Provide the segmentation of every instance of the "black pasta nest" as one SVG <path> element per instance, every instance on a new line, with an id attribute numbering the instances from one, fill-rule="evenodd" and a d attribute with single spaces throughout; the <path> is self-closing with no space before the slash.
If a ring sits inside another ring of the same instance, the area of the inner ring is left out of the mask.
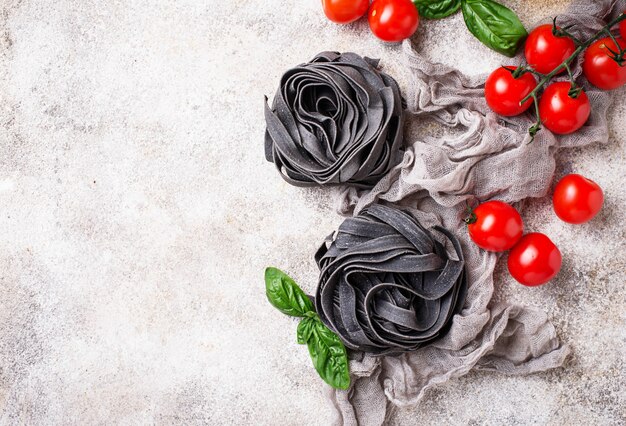
<path id="1" fill-rule="evenodd" d="M 453 316 L 462 309 L 467 289 L 463 255 L 458 240 L 446 229 L 439 227 L 432 228 L 451 242 L 456 258 L 451 257 L 444 246 L 411 215 L 398 209 L 374 204 L 357 216 L 344 220 L 333 238 L 329 237 L 316 254 L 316 261 L 321 271 L 315 301 L 316 309 L 323 322 L 339 335 L 348 348 L 378 355 L 391 354 L 414 350 L 444 335 L 449 328 Z"/>
<path id="2" fill-rule="evenodd" d="M 274 163 L 284 179 L 293 185 L 305 186 L 347 183 L 362 187 L 371 187 L 395 165 L 401 160 L 402 131 L 403 117 L 401 95 L 396 81 L 388 75 L 377 70 L 378 61 L 362 57 L 354 53 L 322 52 L 308 63 L 302 64 L 287 71 L 282 78 L 271 108 L 266 103 L 265 110 L 266 128 L 265 141 L 265 155 L 267 160 Z"/>

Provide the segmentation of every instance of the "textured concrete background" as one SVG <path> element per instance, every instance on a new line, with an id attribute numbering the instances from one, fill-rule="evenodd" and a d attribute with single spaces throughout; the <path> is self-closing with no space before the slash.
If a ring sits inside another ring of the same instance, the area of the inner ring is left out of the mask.
<path id="1" fill-rule="evenodd" d="M 328 424 L 330 411 L 305 349 L 295 344 L 295 323 L 274 310 L 265 302 L 262 272 L 270 263 L 290 272 L 308 292 L 313 290 L 317 273 L 312 257 L 316 246 L 341 220 L 333 211 L 331 191 L 292 188 L 263 159 L 262 95 L 272 95 L 282 71 L 324 50 L 350 50 L 382 59 L 386 70 L 402 80 L 398 46 L 385 46 L 371 37 L 365 21 L 341 28 L 325 21 L 318 0 L 197 1 L 0 0 L 0 301 L 0 424 Z M 549 233 L 561 248 L 565 258 L 562 274 L 549 286 L 529 290 L 513 283 L 501 267 L 497 297 L 544 308 L 552 316 L 563 339 L 572 343 L 575 357 L 565 369 L 521 379 L 474 373 L 430 392 L 421 407 L 399 411 L 395 423 L 448 424 L 626 424 L 625 230 L 626 102 L 624 89 L 611 114 L 613 133 L 609 144 L 560 155 L 559 174 L 574 170 L 594 178 L 605 190 L 607 204 L 597 220 L 579 227 L 564 225 L 551 213 L 549 199 L 530 201 L 524 215 L 528 228 Z M 424 22 L 414 40 L 428 58 L 461 67 L 466 73 L 483 73 L 500 64 L 504 58 L 485 49 L 469 35 L 459 15 L 439 22 Z M 507 1 L 529 26 L 542 16 L 557 14 L 567 6 L 565 1 L 517 1 Z"/>

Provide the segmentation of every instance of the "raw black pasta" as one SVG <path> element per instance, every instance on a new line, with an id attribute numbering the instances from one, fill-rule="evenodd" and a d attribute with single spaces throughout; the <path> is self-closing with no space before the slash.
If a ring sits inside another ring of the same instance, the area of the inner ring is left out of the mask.
<path id="1" fill-rule="evenodd" d="M 377 70 L 378 61 L 362 57 L 354 53 L 322 52 L 311 61 L 288 70 L 282 78 L 271 108 L 265 104 L 266 133 L 265 138 L 265 155 L 267 160 L 274 163 L 284 179 L 293 185 L 306 186 L 347 183 L 362 187 L 371 187 L 395 165 L 401 160 L 403 114 L 401 96 L 397 83 L 393 78 Z"/>
<path id="2" fill-rule="evenodd" d="M 456 257 L 450 257 L 445 247 L 411 215 L 399 209 L 381 205 L 373 205 L 357 216 L 345 220 L 336 233 L 330 236 L 316 254 L 316 261 L 320 269 L 320 276 L 315 299 L 316 310 L 324 323 L 339 335 L 348 348 L 379 355 L 392 354 L 414 350 L 443 335 L 448 329 L 453 316 L 462 309 L 467 287 L 463 256 L 459 242 L 449 231 L 440 227 L 432 228 L 450 241 Z"/>

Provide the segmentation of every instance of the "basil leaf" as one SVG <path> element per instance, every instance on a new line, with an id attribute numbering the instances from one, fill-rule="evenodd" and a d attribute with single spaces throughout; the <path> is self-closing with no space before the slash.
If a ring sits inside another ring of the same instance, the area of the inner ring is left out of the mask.
<path id="1" fill-rule="evenodd" d="M 298 344 L 306 344 L 309 340 L 312 334 L 318 320 L 316 317 L 307 317 L 302 319 L 299 324 L 297 330 L 297 340 Z"/>
<path id="2" fill-rule="evenodd" d="M 467 26 L 471 33 L 483 43 L 492 49 L 509 57 L 513 57 L 517 51 L 518 47 L 527 35 L 525 28 L 513 11 L 502 5 L 492 0 L 463 0 L 462 5 L 463 16 Z"/>
<path id="3" fill-rule="evenodd" d="M 313 305 L 310 299 L 288 275 L 276 268 L 270 267 L 265 270 L 266 295 L 270 303 L 284 314 L 297 317 L 303 317 L 307 312 L 314 311 Z"/>
<path id="4" fill-rule="evenodd" d="M 307 342 L 309 352 L 315 368 L 322 379 L 327 383 L 334 388 L 346 390 L 350 384 L 350 379 L 348 362 L 346 349 L 338 336 L 329 329 L 316 317 L 314 326 Z"/>
<path id="5" fill-rule="evenodd" d="M 449 16 L 458 11 L 461 6 L 461 0 L 413 0 L 413 2 L 417 8 L 420 16 L 426 19 L 440 19 Z"/>

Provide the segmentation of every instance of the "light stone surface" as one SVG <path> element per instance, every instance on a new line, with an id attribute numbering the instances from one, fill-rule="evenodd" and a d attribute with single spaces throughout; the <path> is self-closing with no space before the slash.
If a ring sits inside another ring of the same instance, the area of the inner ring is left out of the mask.
<path id="1" fill-rule="evenodd" d="M 0 0 L 0 281 L 0 424 L 192 424 L 325 425 L 332 416 L 324 396 L 325 385 L 316 377 L 305 348 L 295 344 L 296 323 L 278 313 L 264 300 L 263 268 L 271 264 L 290 272 L 309 293 L 314 289 L 317 272 L 312 256 L 319 242 L 342 221 L 333 211 L 332 191 L 294 188 L 284 183 L 263 157 L 263 95 L 271 96 L 283 71 L 323 50 L 353 51 L 382 59 L 383 66 L 404 86 L 399 46 L 379 44 L 363 22 L 341 27 L 325 21 L 318 0 L 180 0 L 176 1 Z M 560 154 L 558 175 L 574 170 L 595 179 L 605 190 L 606 204 L 599 217 L 585 226 L 567 226 L 555 218 L 548 198 L 529 201 L 523 215 L 528 228 L 549 233 L 565 255 L 563 272 L 552 284 L 531 290 L 515 284 L 500 263 L 496 298 L 544 308 L 575 352 L 567 368 L 528 377 L 506 377 L 477 372 L 431 391 L 419 407 L 397 411 L 393 424 L 486 424 L 613 425 L 626 424 L 626 293 L 623 288 L 626 271 L 626 177 L 626 91 L 621 89 L 611 114 L 612 136 L 609 144 Z M 423 22 L 414 40 L 430 59 L 456 65 L 472 75 L 489 71 L 505 59 L 481 46 L 465 29 L 460 15 L 437 22 Z M 567 1 L 507 1 L 530 27 L 539 18 L 564 11 Z"/>

